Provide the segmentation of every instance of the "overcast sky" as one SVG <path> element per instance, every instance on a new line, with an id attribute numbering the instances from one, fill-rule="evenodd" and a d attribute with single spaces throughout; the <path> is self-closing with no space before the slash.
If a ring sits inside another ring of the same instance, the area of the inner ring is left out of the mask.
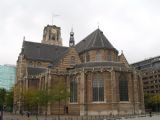
<path id="1" fill-rule="evenodd" d="M 76 43 L 77 43 L 89 34 L 99 27 L 115 48 L 121 52 L 122 49 L 126 57 L 130 64 L 144 59 L 160 55 L 160 0 L 0 0 L 0 64 L 16 64 L 17 57 L 21 50 L 23 40 L 23 36 L 25 36 L 27 41 L 41 42 L 43 29 L 47 24 L 52 24 L 52 16 L 58 13 L 58 17 L 53 17 L 53 23 L 61 28 L 62 37 L 63 41 L 63 45 L 68 46 L 69 34 L 72 27 L 73 27 L 75 34 L 75 39 Z"/>

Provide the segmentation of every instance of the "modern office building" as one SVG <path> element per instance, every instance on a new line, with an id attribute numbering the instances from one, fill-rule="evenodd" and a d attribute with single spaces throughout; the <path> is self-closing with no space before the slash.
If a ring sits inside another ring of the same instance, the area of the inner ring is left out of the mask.
<path id="1" fill-rule="evenodd" d="M 141 72 L 141 74 L 143 82 L 144 93 L 148 93 L 155 94 L 160 93 L 160 56 L 157 56 L 157 57 L 146 59 L 139 62 L 137 62 L 131 65 Z"/>
<path id="2" fill-rule="evenodd" d="M 0 65 L 0 88 L 6 88 L 4 89 L 8 90 L 13 87 L 15 82 L 16 76 L 16 67 L 13 65 Z"/>

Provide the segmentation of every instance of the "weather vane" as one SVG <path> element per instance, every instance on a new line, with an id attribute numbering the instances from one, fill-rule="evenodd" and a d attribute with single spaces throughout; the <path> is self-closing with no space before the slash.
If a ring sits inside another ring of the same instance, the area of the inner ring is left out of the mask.
<path id="1" fill-rule="evenodd" d="M 53 24 L 53 18 L 59 17 L 61 15 L 57 14 L 52 14 L 52 26 Z"/>

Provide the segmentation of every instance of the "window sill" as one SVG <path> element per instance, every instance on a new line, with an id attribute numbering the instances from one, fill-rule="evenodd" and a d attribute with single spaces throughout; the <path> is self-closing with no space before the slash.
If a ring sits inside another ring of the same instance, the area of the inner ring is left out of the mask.
<path id="1" fill-rule="evenodd" d="M 107 102 L 104 101 L 99 101 L 95 102 L 92 102 L 92 104 L 103 104 Z"/>
<path id="2" fill-rule="evenodd" d="M 121 101 L 118 103 L 130 103 L 130 101 Z"/>
<path id="3" fill-rule="evenodd" d="M 71 102 L 68 104 L 78 104 L 78 102 Z"/>

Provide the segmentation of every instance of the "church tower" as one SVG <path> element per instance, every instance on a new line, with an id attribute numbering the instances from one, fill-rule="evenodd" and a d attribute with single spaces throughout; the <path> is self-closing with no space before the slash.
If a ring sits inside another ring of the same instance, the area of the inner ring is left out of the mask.
<path id="1" fill-rule="evenodd" d="M 54 25 L 48 25 L 44 28 L 43 33 L 43 38 L 42 43 L 47 44 L 53 45 L 57 45 L 62 46 L 61 30 L 61 28 Z"/>

